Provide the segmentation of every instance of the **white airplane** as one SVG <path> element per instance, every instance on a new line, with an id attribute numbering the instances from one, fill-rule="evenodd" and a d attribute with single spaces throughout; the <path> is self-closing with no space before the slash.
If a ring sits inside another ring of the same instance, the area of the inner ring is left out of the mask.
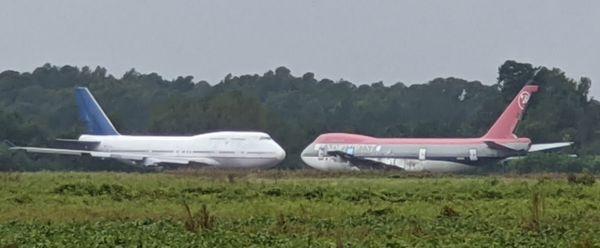
<path id="1" fill-rule="evenodd" d="M 20 147 L 12 145 L 11 150 L 23 150 L 28 152 L 86 156 L 96 157 L 104 159 L 109 158 L 145 166 L 198 164 L 218 168 L 267 168 L 275 166 L 285 158 L 286 152 L 268 134 L 260 132 L 237 132 L 231 131 L 207 133 L 193 136 L 136 136 L 120 135 L 105 114 L 88 89 L 80 86 L 76 90 L 76 98 L 81 119 L 87 125 L 87 133 L 82 135 L 77 140 L 65 139 L 57 139 L 58 147 L 49 148 L 33 147 Z"/>

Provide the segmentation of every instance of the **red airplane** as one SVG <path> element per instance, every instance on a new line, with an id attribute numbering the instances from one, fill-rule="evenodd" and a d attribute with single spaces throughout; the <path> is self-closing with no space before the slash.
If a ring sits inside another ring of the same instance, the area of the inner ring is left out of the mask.
<path id="1" fill-rule="evenodd" d="M 485 135 L 478 138 L 377 138 L 363 135 L 344 133 L 332 133 L 322 134 L 302 152 L 301 157 L 306 164 L 314 168 L 324 170 L 392 169 L 401 169 L 409 171 L 454 172 L 467 170 L 480 166 L 492 164 L 508 158 L 523 156 L 530 152 L 554 149 L 569 146 L 573 142 L 565 142 L 541 144 L 531 144 L 530 138 L 519 138 L 513 133 L 517 126 L 523 114 L 532 95 L 538 91 L 539 86 L 530 83 L 525 85 Z"/>

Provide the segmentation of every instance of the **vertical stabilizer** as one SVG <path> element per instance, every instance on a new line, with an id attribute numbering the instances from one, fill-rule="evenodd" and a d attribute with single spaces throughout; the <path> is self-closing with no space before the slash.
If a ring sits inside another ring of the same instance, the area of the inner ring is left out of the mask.
<path id="1" fill-rule="evenodd" d="M 87 88 L 83 87 L 77 87 L 75 94 L 81 120 L 84 122 L 87 128 L 87 134 L 96 135 L 119 135 L 115 128 L 90 92 Z"/>
<path id="2" fill-rule="evenodd" d="M 514 132 L 521 118 L 527 107 L 527 105 L 533 93 L 538 92 L 539 86 L 527 83 L 521 90 L 504 111 L 489 130 L 483 137 L 487 139 L 507 139 L 516 138 Z"/>

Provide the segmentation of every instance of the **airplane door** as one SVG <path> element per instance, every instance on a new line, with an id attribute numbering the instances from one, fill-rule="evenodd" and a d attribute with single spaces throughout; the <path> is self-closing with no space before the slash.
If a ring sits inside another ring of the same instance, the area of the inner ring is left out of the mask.
<path id="1" fill-rule="evenodd" d="M 318 158 L 319 160 L 323 160 L 324 157 L 327 153 L 326 147 L 325 146 L 321 146 L 319 147 L 318 148 Z"/>
<path id="2" fill-rule="evenodd" d="M 419 148 L 419 152 L 418 159 L 421 160 L 425 160 L 426 158 L 426 150 L 425 148 L 421 148 L 420 150 Z"/>
<path id="3" fill-rule="evenodd" d="M 349 147 L 346 149 L 346 153 L 351 154 L 349 155 L 354 155 L 354 147 Z"/>
<path id="4" fill-rule="evenodd" d="M 476 161 L 478 160 L 477 153 L 477 149 L 469 149 L 469 159 L 472 161 Z"/>

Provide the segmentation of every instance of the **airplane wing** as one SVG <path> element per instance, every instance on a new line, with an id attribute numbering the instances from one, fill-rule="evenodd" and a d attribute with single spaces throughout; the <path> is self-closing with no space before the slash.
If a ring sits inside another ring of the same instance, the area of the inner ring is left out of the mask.
<path id="1" fill-rule="evenodd" d="M 80 155 L 89 154 L 93 151 L 76 150 L 66 149 L 45 148 L 33 147 L 23 147 L 13 146 L 8 149 L 13 150 L 23 150 L 27 152 L 36 153 L 60 154 L 67 155 Z"/>
<path id="2" fill-rule="evenodd" d="M 546 151 L 550 151 L 565 147 L 567 147 L 573 144 L 573 142 L 559 142 L 555 143 L 548 143 L 536 144 L 532 144 L 529 149 L 528 152 Z"/>
<path id="3" fill-rule="evenodd" d="M 349 161 L 353 165 L 362 170 L 362 169 L 373 170 L 373 169 L 380 170 L 402 170 L 402 168 L 366 158 L 365 158 L 340 151 L 330 151 L 326 153 L 330 156 L 334 156 L 344 161 Z"/>
<path id="4" fill-rule="evenodd" d="M 197 157 L 193 158 L 161 156 L 159 157 L 149 156 L 145 154 L 140 154 L 116 152 L 107 152 L 99 151 L 81 150 L 69 149 L 51 148 L 29 147 L 25 147 L 11 146 L 9 150 L 23 150 L 27 152 L 36 153 L 58 154 L 67 155 L 74 155 L 81 156 L 86 155 L 99 158 L 107 158 L 136 161 L 140 162 L 147 166 L 152 165 L 156 165 L 161 163 L 184 164 L 188 164 L 192 162 L 201 163 L 209 165 L 219 165 L 218 161 L 207 157 Z"/>

